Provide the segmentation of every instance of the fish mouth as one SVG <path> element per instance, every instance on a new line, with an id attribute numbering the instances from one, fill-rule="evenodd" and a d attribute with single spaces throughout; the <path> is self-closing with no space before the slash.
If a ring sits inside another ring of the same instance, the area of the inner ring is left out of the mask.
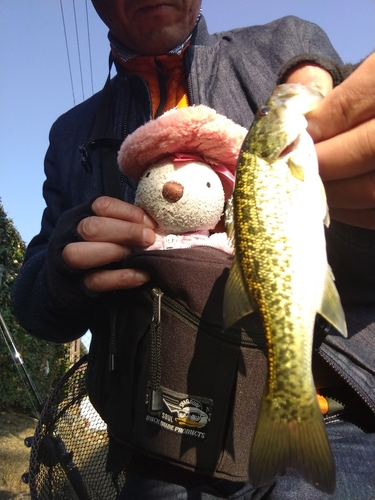
<path id="1" fill-rule="evenodd" d="M 301 138 L 301 137 L 300 133 L 294 140 L 283 149 L 279 155 L 279 158 L 285 157 L 287 155 L 296 149 L 297 149 L 299 143 Z"/>

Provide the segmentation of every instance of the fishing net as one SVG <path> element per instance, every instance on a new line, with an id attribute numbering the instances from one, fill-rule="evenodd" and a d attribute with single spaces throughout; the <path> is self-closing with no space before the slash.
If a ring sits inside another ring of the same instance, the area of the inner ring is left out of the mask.
<path id="1" fill-rule="evenodd" d="M 108 448 L 108 436 L 105 424 L 91 404 L 88 398 L 85 380 L 88 358 L 84 356 L 73 366 L 59 382 L 44 406 L 32 442 L 28 482 L 32 500 L 110 500 L 116 498 L 125 481 L 124 473 L 115 476 L 105 471 Z"/>

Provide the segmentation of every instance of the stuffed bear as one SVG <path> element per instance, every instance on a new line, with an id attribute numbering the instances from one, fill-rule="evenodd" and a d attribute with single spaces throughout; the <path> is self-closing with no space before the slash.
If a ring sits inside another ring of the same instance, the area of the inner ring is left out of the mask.
<path id="1" fill-rule="evenodd" d="M 145 124 L 127 137 L 120 148 L 118 159 L 121 172 L 138 182 L 134 203 L 144 209 L 157 223 L 155 231 L 157 235 L 156 241 L 149 249 L 161 249 L 184 248 L 197 245 L 210 245 L 231 253 L 233 249 L 224 232 L 213 233 L 222 216 L 225 204 L 233 190 L 237 158 L 247 130 L 204 105 L 170 110 L 160 117 Z"/>
<path id="2" fill-rule="evenodd" d="M 182 248 L 204 244 L 226 248 L 227 242 L 224 233 L 216 233 L 211 236 L 209 230 L 214 230 L 222 215 L 225 201 L 224 191 L 219 177 L 211 167 L 201 161 L 191 159 L 182 161 L 168 158 L 159 161 L 149 167 L 141 178 L 136 191 L 135 204 L 142 208 L 157 222 L 156 235 L 156 241 L 149 249 L 163 249 Z"/>

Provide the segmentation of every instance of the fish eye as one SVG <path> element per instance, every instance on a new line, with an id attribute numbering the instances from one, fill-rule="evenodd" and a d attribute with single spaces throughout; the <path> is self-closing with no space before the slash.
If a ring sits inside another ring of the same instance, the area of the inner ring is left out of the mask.
<path id="1" fill-rule="evenodd" d="M 259 108 L 256 114 L 257 117 L 261 117 L 265 116 L 270 112 L 270 108 L 266 106 L 262 106 L 264 107 Z"/>
<path id="2" fill-rule="evenodd" d="M 149 177 L 150 176 L 150 172 L 148 172 L 145 174 L 145 178 Z"/>

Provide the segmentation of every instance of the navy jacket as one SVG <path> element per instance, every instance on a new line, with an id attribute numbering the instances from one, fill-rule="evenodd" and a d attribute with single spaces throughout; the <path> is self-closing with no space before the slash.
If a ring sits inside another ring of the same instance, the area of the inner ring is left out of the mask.
<path id="1" fill-rule="evenodd" d="M 94 336 L 102 335 L 98 311 L 104 312 L 105 302 L 101 296 L 91 295 L 81 285 L 81 272 L 70 270 L 61 260 L 61 252 L 66 244 L 79 239 L 75 229 L 80 219 L 93 214 L 90 207 L 93 199 L 104 194 L 101 151 L 91 153 L 92 173 L 87 173 L 82 166 L 79 147 L 88 142 L 93 134 L 95 119 L 101 92 L 61 116 L 54 124 L 50 134 L 50 145 L 45 158 L 45 174 L 44 195 L 47 206 L 43 215 L 41 231 L 28 246 L 24 263 L 12 290 L 13 308 L 20 322 L 32 335 L 57 342 L 65 342 L 78 338 L 90 328 Z M 209 35 L 202 17 L 184 55 L 190 104 L 206 104 L 245 127 L 249 127 L 258 108 L 266 99 L 272 89 L 296 62 L 307 60 L 323 64 L 332 74 L 335 84 L 339 83 L 342 76 L 334 63 L 342 63 L 322 30 L 317 26 L 294 17 L 286 17 L 265 25 L 239 29 Z M 328 335 L 320 350 L 327 362 L 342 375 L 375 413 L 375 232 L 346 225 L 333 221 L 327 233 L 328 255 L 347 316 L 349 339 Z M 145 82 L 137 76 L 127 77 L 119 73 L 111 82 L 113 106 L 111 127 L 107 130 L 107 136 L 122 139 L 151 117 L 151 107 L 149 93 Z M 121 185 L 123 200 L 133 202 L 135 183 L 126 177 Z M 91 353 L 91 363 L 95 363 L 95 353 Z"/>

